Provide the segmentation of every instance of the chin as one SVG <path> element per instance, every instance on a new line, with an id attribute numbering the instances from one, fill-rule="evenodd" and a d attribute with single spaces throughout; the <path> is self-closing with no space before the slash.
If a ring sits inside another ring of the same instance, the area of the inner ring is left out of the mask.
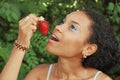
<path id="1" fill-rule="evenodd" d="M 52 46 L 47 45 L 46 48 L 47 51 L 52 54 L 54 53 L 54 48 L 50 47 Z"/>
<path id="2" fill-rule="evenodd" d="M 46 48 L 46 50 L 50 53 L 54 55 L 59 56 L 58 51 L 50 46 L 47 45 Z M 56 53 L 56 51 L 57 51 L 57 52 Z"/>

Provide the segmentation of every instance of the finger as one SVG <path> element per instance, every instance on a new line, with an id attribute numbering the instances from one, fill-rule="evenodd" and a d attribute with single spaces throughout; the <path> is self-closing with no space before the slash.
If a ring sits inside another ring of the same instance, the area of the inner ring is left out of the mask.
<path id="1" fill-rule="evenodd" d="M 26 16 L 26 17 L 20 20 L 19 23 L 19 24 L 23 24 L 28 20 L 31 18 L 28 16 Z"/>
<path id="2" fill-rule="evenodd" d="M 19 28 L 22 29 L 27 28 L 25 27 L 30 28 L 28 27 L 32 25 L 31 22 L 32 21 L 27 20 L 26 22 L 19 24 Z"/>
<path id="3" fill-rule="evenodd" d="M 23 19 L 26 21 L 31 18 L 29 17 L 31 16 L 27 16 Z"/>
<path id="4" fill-rule="evenodd" d="M 34 14 L 29 14 L 29 17 L 35 21 L 37 22 L 38 20 L 37 16 Z"/>
<path id="5" fill-rule="evenodd" d="M 35 21 L 32 21 L 32 19 L 29 20 L 25 22 L 27 22 L 21 25 L 21 26 L 24 26 L 24 28 L 27 28 L 27 29 L 31 28 L 31 25 L 33 28 L 32 28 L 34 33 L 36 31 L 37 27 L 36 27 L 37 23 Z M 34 23 L 33 23 L 34 22 Z"/>
<path id="6" fill-rule="evenodd" d="M 38 23 L 34 20 L 32 19 L 34 18 L 30 18 L 28 15 L 24 20 L 21 21 L 20 25 L 22 25 L 27 24 L 28 20 L 32 25 L 36 26 L 37 24 Z"/>
<path id="7" fill-rule="evenodd" d="M 26 21 L 31 18 L 28 16 L 26 16 L 26 17 L 20 20 L 19 22 Z"/>
<path id="8" fill-rule="evenodd" d="M 31 29 L 33 33 L 36 32 L 37 28 L 36 26 L 32 25 L 31 24 Z"/>
<path id="9" fill-rule="evenodd" d="M 40 21 L 44 21 L 44 17 L 43 16 L 39 16 L 41 17 L 38 17 L 39 22 Z"/>
<path id="10" fill-rule="evenodd" d="M 37 24 L 37 22 L 32 19 L 29 19 L 29 21 L 30 21 L 32 25 L 36 26 Z"/>
<path id="11" fill-rule="evenodd" d="M 37 25 L 38 18 L 33 14 L 28 15 L 25 19 L 24 18 L 21 22 L 21 25 L 23 23 L 24 25 L 24 21 L 25 23 L 28 19 L 33 25 Z"/>
<path id="12" fill-rule="evenodd" d="M 28 27 L 25 27 L 26 31 L 31 32 L 29 33 L 33 32 L 32 33 L 36 32 L 37 28 L 36 26 L 32 25 L 30 25 L 28 29 Z"/>

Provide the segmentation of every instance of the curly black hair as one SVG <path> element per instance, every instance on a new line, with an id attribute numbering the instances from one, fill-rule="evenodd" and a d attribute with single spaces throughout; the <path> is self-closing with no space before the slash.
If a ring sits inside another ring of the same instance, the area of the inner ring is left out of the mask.
<path id="1" fill-rule="evenodd" d="M 110 24 L 106 18 L 102 15 L 92 10 L 84 9 L 86 10 L 83 10 L 90 20 L 92 20 L 93 23 L 92 23 L 90 27 L 92 29 L 90 29 L 92 33 L 92 34 L 89 39 L 89 41 L 88 39 L 89 43 L 92 43 L 97 44 L 98 48 L 96 52 L 92 55 L 87 57 L 88 58 L 84 59 L 83 64 L 84 67 L 90 67 L 98 69 L 106 73 L 110 68 L 116 64 L 119 54 L 120 56 L 119 52 L 118 43 L 115 36 L 112 28 Z"/>

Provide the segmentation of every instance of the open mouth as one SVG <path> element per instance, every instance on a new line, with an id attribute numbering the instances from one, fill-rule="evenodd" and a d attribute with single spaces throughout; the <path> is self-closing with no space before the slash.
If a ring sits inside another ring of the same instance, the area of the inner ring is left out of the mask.
<path id="1" fill-rule="evenodd" d="M 52 34 L 50 38 L 50 39 L 54 41 L 59 42 L 59 40 L 57 36 L 53 34 Z"/>

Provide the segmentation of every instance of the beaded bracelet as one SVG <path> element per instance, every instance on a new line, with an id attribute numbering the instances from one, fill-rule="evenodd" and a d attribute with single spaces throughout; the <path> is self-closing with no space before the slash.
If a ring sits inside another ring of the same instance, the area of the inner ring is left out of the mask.
<path id="1" fill-rule="evenodd" d="M 24 51 L 26 51 L 30 48 L 25 46 L 24 46 L 19 42 L 16 40 L 15 39 L 14 46 L 18 49 Z"/>

